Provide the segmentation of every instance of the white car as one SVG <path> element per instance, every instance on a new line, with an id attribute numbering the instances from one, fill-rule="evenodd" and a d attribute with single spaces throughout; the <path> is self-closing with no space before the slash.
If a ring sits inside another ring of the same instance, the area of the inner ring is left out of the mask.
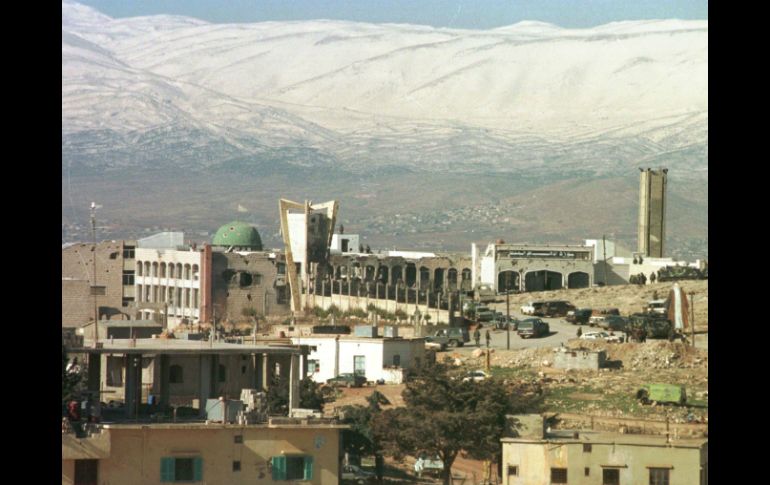
<path id="1" fill-rule="evenodd" d="M 462 380 L 465 382 L 473 381 L 476 382 L 482 381 L 487 379 L 491 376 L 484 371 L 478 370 L 476 371 L 472 371 L 467 374 Z"/>
<path id="2" fill-rule="evenodd" d="M 542 302 L 533 301 L 531 301 L 521 306 L 520 309 L 521 313 L 527 315 L 533 315 L 535 312 L 536 308 L 536 304 L 540 304 Z"/>
<path id="3" fill-rule="evenodd" d="M 608 342 L 619 342 L 620 340 L 619 336 L 611 335 L 606 332 L 600 331 L 602 332 L 588 332 L 581 335 L 580 339 L 589 340 L 604 340 Z"/>

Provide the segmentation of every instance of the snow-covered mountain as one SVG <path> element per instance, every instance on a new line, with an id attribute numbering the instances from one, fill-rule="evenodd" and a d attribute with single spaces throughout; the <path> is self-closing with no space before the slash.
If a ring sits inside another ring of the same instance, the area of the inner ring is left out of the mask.
<path id="1" fill-rule="evenodd" d="M 566 29 L 537 21 L 488 30 L 462 30 L 410 25 L 322 21 L 268 22 L 249 24 L 214 24 L 175 15 L 113 19 L 79 3 L 62 2 L 62 125 L 64 158 L 88 165 L 175 164 L 210 167 L 234 158 L 290 155 L 287 163 L 312 164 L 332 163 L 357 171 L 380 165 L 407 166 L 422 170 L 508 171 L 526 167 L 550 170 L 573 168 L 601 173 L 627 170 L 642 162 L 659 160 L 669 166 L 707 175 L 708 79 L 708 22 L 672 20 L 617 22 L 589 29 Z"/>

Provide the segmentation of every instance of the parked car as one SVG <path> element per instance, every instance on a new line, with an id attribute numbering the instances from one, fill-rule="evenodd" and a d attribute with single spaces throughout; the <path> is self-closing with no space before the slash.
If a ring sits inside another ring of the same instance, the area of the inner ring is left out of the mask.
<path id="1" fill-rule="evenodd" d="M 465 343 L 470 341 L 470 337 L 467 329 L 463 327 L 447 327 L 449 328 L 440 329 L 425 337 L 425 342 L 430 343 L 439 344 L 442 351 L 443 350 L 448 347 L 462 347 Z"/>
<path id="2" fill-rule="evenodd" d="M 540 301 L 531 301 L 520 307 L 521 313 L 527 315 L 535 315 L 535 313 L 540 311 L 544 302 Z"/>
<path id="3" fill-rule="evenodd" d="M 372 472 L 363 470 L 359 467 L 355 465 L 344 465 L 342 468 L 341 479 L 344 484 L 352 484 L 363 485 L 369 483 L 376 483 L 376 474 Z"/>
<path id="4" fill-rule="evenodd" d="M 615 315 L 606 315 L 603 319 L 599 324 L 600 327 L 606 330 L 613 331 L 621 331 L 625 332 L 627 324 L 627 319 L 621 316 Z"/>
<path id="5" fill-rule="evenodd" d="M 568 311 L 567 315 L 565 319 L 568 323 L 584 325 L 589 323 L 589 320 L 592 314 L 592 309 L 584 308 L 580 309 L 572 310 Z"/>
<path id="6" fill-rule="evenodd" d="M 480 322 L 489 322 L 494 320 L 496 316 L 496 312 L 488 307 L 486 306 L 477 306 L 475 310 L 475 315 L 476 319 Z"/>
<path id="7" fill-rule="evenodd" d="M 610 307 L 606 307 L 608 308 L 601 308 L 593 309 L 593 315 L 620 315 L 620 312 L 618 308 Z"/>
<path id="8" fill-rule="evenodd" d="M 602 331 L 598 332 L 588 332 L 582 335 L 581 335 L 580 339 L 587 340 L 604 340 L 608 342 L 620 342 L 620 337 L 614 335 L 610 335 L 609 333 Z"/>
<path id="9" fill-rule="evenodd" d="M 356 387 L 361 387 L 367 383 L 367 380 L 365 376 L 360 374 L 344 373 L 332 378 L 331 378 L 326 381 L 327 384 L 333 386 Z"/>
<path id="10" fill-rule="evenodd" d="M 518 325 L 517 334 L 522 338 L 546 336 L 550 334 L 549 324 L 538 318 L 530 318 L 519 321 Z"/>
<path id="11" fill-rule="evenodd" d="M 577 308 L 568 301 L 558 300 L 552 301 L 545 301 L 538 312 L 537 308 L 534 314 L 546 317 L 565 317 L 569 311 L 573 311 Z"/>
<path id="12" fill-rule="evenodd" d="M 507 317 L 504 315 L 500 315 L 495 321 L 495 329 L 509 330 L 508 329 L 515 331 L 518 329 L 518 320 L 513 317 Z"/>
<path id="13" fill-rule="evenodd" d="M 479 303 L 492 303 L 497 301 L 497 294 L 495 290 L 491 286 L 487 285 L 482 285 L 477 287 L 475 291 L 475 295 Z"/>
<path id="14" fill-rule="evenodd" d="M 480 370 L 468 372 L 462 380 L 463 382 L 467 382 L 472 381 L 477 382 L 485 380 L 492 376 L 484 371 Z"/>
<path id="15" fill-rule="evenodd" d="M 429 476 L 437 477 L 441 476 L 444 468 L 443 461 L 437 455 L 432 457 L 424 452 L 420 454 L 418 459 L 421 463 L 422 474 L 431 475 Z"/>
<path id="16" fill-rule="evenodd" d="M 655 313 L 659 314 L 664 315 L 666 314 L 668 309 L 666 304 L 667 300 L 663 299 L 659 299 L 657 300 L 652 300 L 648 302 L 646 309 L 646 313 Z"/>

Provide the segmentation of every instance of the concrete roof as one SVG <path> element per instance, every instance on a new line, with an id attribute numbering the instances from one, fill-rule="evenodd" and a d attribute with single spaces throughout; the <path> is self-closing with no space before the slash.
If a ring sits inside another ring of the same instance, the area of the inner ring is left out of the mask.
<path id="1" fill-rule="evenodd" d="M 307 424 L 299 424 L 300 420 L 295 418 L 298 424 L 270 423 L 265 423 L 245 425 L 235 424 L 211 423 L 207 424 L 203 421 L 175 423 L 106 423 L 100 426 L 105 429 L 141 429 L 146 427 L 150 427 L 154 429 L 163 429 L 194 430 L 207 429 L 213 430 L 228 429 L 260 428 L 269 429 L 294 429 L 298 428 L 303 429 L 349 429 L 351 426 L 337 423 L 323 422 L 323 418 L 318 420 L 312 419 L 307 419 Z"/>
<path id="2" fill-rule="evenodd" d="M 583 430 L 554 430 L 541 439 L 531 438 L 511 438 L 507 437 L 500 439 L 504 443 L 551 443 L 618 444 L 648 446 L 667 446 L 676 447 L 699 448 L 704 444 L 708 442 L 708 438 L 687 438 L 671 439 L 670 445 L 666 443 L 666 435 L 629 434 Z M 578 438 L 574 438 L 574 433 L 578 433 Z"/>
<path id="3" fill-rule="evenodd" d="M 294 341 L 298 341 L 316 339 L 337 339 L 339 336 L 339 340 L 344 341 L 378 342 L 391 341 L 422 341 L 426 339 L 422 337 L 407 338 L 401 337 L 385 337 L 381 336 L 377 337 L 372 337 L 358 336 L 347 334 L 311 334 L 313 335 L 301 336 L 295 336 L 289 337 Z"/>
<path id="4" fill-rule="evenodd" d="M 150 320 L 107 320 L 105 321 L 100 321 L 100 326 L 111 328 L 126 328 L 159 327 L 163 328 L 163 324 Z M 94 321 L 91 321 L 82 325 L 84 327 L 92 326 Z"/>
<path id="5" fill-rule="evenodd" d="M 280 354 L 298 354 L 302 351 L 295 345 L 254 345 L 177 339 L 151 339 L 135 339 L 135 344 L 133 339 L 100 339 L 101 348 L 93 348 L 93 340 L 85 341 L 83 348 L 73 348 L 67 350 L 74 353 L 88 353 L 105 354 L 116 353 L 149 355 L 158 354 L 188 354 L 192 355 L 205 354 L 233 354 L 237 355 L 257 353 Z"/>

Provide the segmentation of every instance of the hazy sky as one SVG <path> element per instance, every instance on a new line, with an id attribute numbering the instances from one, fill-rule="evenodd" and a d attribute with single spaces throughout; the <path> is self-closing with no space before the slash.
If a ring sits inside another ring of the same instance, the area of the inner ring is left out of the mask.
<path id="1" fill-rule="evenodd" d="M 523 20 L 534 20 L 552 23 L 564 27 L 589 27 L 622 20 L 667 19 L 708 19 L 708 0 L 80 0 L 82 4 L 90 5 L 105 14 L 116 18 L 160 14 L 175 14 L 189 16 L 212 22 L 254 22 L 274 20 L 333 19 L 372 22 L 406 23 L 459 28 L 482 29 L 510 25 Z"/>

